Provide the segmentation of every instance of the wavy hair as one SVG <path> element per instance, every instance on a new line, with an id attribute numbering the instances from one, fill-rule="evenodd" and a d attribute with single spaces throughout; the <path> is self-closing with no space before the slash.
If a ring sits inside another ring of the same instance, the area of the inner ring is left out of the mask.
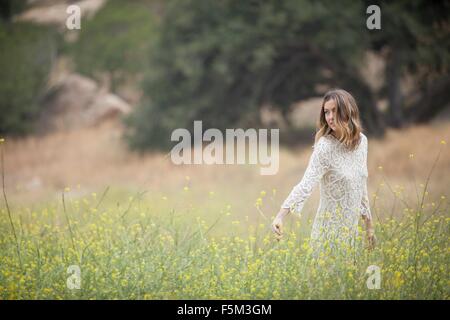
<path id="1" fill-rule="evenodd" d="M 315 142 L 317 142 L 320 137 L 331 134 L 332 130 L 327 123 L 325 116 L 324 107 L 325 103 L 331 100 L 335 102 L 337 108 L 335 121 L 336 127 L 338 127 L 341 133 L 339 140 L 342 143 L 350 150 L 354 150 L 360 142 L 360 134 L 363 130 L 360 120 L 358 107 L 356 101 L 350 93 L 342 89 L 334 89 L 329 91 L 324 95 L 319 119 L 317 126 L 317 131 L 315 135 Z"/>

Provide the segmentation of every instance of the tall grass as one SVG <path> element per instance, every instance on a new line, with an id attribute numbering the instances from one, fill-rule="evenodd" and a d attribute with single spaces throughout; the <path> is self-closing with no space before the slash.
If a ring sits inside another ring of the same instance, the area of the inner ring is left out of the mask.
<path id="1" fill-rule="evenodd" d="M 284 238 L 277 242 L 270 229 L 271 215 L 266 212 L 266 203 L 276 194 L 262 191 L 251 213 L 259 217 L 259 221 L 235 211 L 231 206 L 212 193 L 206 194 L 200 201 L 214 203 L 210 208 L 198 205 L 192 197 L 193 187 L 184 187 L 171 199 L 159 194 L 144 195 L 141 191 L 131 195 L 106 187 L 99 198 L 96 192 L 84 197 L 67 197 L 74 191 L 67 188 L 61 192 L 61 199 L 39 205 L 24 207 L 17 206 L 2 208 L 0 222 L 0 299 L 271 299 L 448 299 L 450 284 L 448 265 L 449 257 L 450 216 L 447 197 L 443 195 L 432 202 L 428 189 L 433 177 L 439 179 L 439 172 L 433 173 L 434 164 L 423 187 L 418 186 L 418 203 L 408 203 L 401 191 L 392 186 L 385 175 L 383 181 L 395 198 L 392 213 L 381 212 L 378 204 L 382 199 L 377 190 L 372 199 L 371 208 L 376 218 L 375 225 L 378 243 L 374 251 L 368 251 L 365 246 L 365 234 L 361 228 L 356 263 L 337 259 L 330 255 L 322 255 L 317 259 L 313 259 L 308 237 L 312 221 L 295 220 L 287 224 Z M 367 285 L 369 275 L 367 271 L 372 264 L 380 267 L 381 285 L 379 289 L 369 289 Z M 73 276 L 66 271 L 73 265 L 79 266 L 81 273 L 81 289 L 68 289 L 67 280 Z M 7 200 L 7 191 L 3 185 L 5 204 Z"/>

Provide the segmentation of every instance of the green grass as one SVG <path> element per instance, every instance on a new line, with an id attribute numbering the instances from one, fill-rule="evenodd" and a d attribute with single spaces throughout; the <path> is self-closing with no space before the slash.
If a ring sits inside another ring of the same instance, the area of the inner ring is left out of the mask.
<path id="1" fill-rule="evenodd" d="M 335 261 L 327 255 L 313 261 L 307 238 L 298 236 L 309 232 L 311 226 L 297 221 L 287 225 L 285 237 L 279 242 L 272 236 L 268 222 L 255 225 L 244 219 L 240 220 L 224 206 L 222 211 L 210 212 L 188 208 L 174 210 L 167 200 L 161 198 L 120 195 L 109 190 L 104 194 L 94 194 L 77 199 L 68 199 L 69 190 L 65 190 L 63 199 L 39 207 L 12 209 L 11 215 L 17 237 L 16 243 L 6 209 L 2 209 L 0 228 L 0 298 L 6 299 L 281 299 L 449 299 L 448 263 L 449 259 L 449 231 L 450 219 L 447 212 L 438 210 L 446 201 L 433 205 L 434 214 L 425 210 L 405 210 L 395 218 L 376 222 L 378 245 L 372 253 L 361 247 L 356 265 L 345 261 Z M 366 283 L 369 276 L 366 271 L 369 264 L 381 267 L 381 289 L 369 290 Z M 70 265 L 79 265 L 81 272 L 81 289 L 67 289 L 67 280 L 71 275 L 66 272 Z M 180 194 L 189 192 L 181 189 Z"/>
<path id="2" fill-rule="evenodd" d="M 311 212 L 306 212 L 300 220 L 291 215 L 286 219 L 284 237 L 278 242 L 270 228 L 272 217 L 265 213 L 275 202 L 276 189 L 269 193 L 262 190 L 257 201 L 245 201 L 255 206 L 245 211 L 236 208 L 222 192 L 206 192 L 202 196 L 201 187 L 183 187 L 168 194 L 141 191 L 133 192 L 119 188 L 106 188 L 90 195 L 76 196 L 81 190 L 62 189 L 59 198 L 26 206 L 6 202 L 7 196 L 3 193 L 3 204 L 0 210 L 0 299 L 449 299 L 450 280 L 448 266 L 450 250 L 450 217 L 447 197 L 443 195 L 432 198 L 428 191 L 431 181 L 431 174 L 439 157 L 440 152 L 424 184 L 417 188 L 417 204 L 408 203 L 402 189 L 392 188 L 386 178 L 383 183 L 394 196 L 394 205 L 388 213 L 389 195 L 375 193 L 370 203 L 378 242 L 373 252 L 366 249 L 365 234 L 361 227 L 355 261 L 337 258 L 328 251 L 316 259 L 312 257 L 308 236 L 311 230 Z M 379 289 L 368 289 L 367 282 L 372 275 L 366 271 L 374 265 L 380 268 L 381 283 Z M 67 269 L 74 265 L 80 268 L 80 289 L 70 289 L 68 285 L 74 277 Z M 2 148 L 2 179 L 4 177 Z"/>

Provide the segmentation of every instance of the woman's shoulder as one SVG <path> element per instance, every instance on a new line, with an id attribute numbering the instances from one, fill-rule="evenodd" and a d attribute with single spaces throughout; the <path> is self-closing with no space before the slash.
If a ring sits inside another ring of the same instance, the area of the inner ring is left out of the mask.
<path id="1" fill-rule="evenodd" d="M 362 139 L 367 141 L 367 138 L 365 134 L 361 132 L 360 131 L 360 136 Z"/>
<path id="2" fill-rule="evenodd" d="M 319 148 L 323 150 L 329 150 L 334 149 L 342 145 L 342 144 L 337 138 L 330 134 L 326 135 L 324 135 L 319 138 L 314 145 L 313 148 Z M 368 142 L 367 136 L 364 133 L 360 132 L 359 134 L 360 138 L 359 145 L 363 146 L 367 146 Z"/>
<path id="3" fill-rule="evenodd" d="M 318 144 L 325 145 L 331 145 L 339 141 L 337 138 L 330 134 L 328 134 L 321 136 L 316 142 L 317 146 Z"/>
<path id="4" fill-rule="evenodd" d="M 334 138 L 328 135 L 323 135 L 317 140 L 313 146 L 313 149 L 318 150 L 324 151 L 330 148 L 334 141 L 332 140 L 336 138 Z"/>
<path id="5" fill-rule="evenodd" d="M 366 135 L 364 133 L 360 132 L 361 142 L 366 145 L 367 145 L 368 141 L 368 139 Z"/>

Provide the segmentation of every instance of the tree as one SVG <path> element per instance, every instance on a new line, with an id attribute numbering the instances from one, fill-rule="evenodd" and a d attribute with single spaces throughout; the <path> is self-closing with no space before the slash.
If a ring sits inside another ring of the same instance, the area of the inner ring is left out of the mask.
<path id="1" fill-rule="evenodd" d="M 106 77 L 110 85 L 110 89 L 114 92 L 127 78 L 139 73 L 147 68 L 147 57 L 152 33 L 153 17 L 148 2 L 143 0 L 130 2 L 125 5 L 123 1 L 111 0 L 91 19 L 83 20 L 79 38 L 73 45 L 69 46 L 69 51 L 76 65 L 77 71 L 101 81 Z"/>
<path id="2" fill-rule="evenodd" d="M 41 109 L 39 102 L 46 88 L 47 81 L 53 59 L 56 54 L 59 39 L 54 31 L 47 28 L 26 23 L 0 23 L 0 134 L 10 134 L 19 135 L 28 133 L 32 131 L 34 122 Z"/>
<path id="3" fill-rule="evenodd" d="M 0 19 L 4 21 L 5 22 L 10 21 L 13 16 L 18 13 L 22 11 L 26 7 L 27 1 L 25 0 L 4 0 L 0 1 Z"/>
<path id="4" fill-rule="evenodd" d="M 224 129 L 228 127 L 259 127 L 259 108 L 265 104 L 269 104 L 279 109 L 286 118 L 293 102 L 322 94 L 318 87 L 343 86 L 354 94 L 360 103 L 363 119 L 371 133 L 383 133 L 383 125 L 373 94 L 361 76 L 358 67 L 361 63 L 364 51 L 369 45 L 366 33 L 363 2 L 345 1 L 341 2 L 296 0 L 276 1 L 236 1 L 175 0 L 167 2 L 150 59 L 150 67 L 144 85 L 147 100 L 126 122 L 129 126 L 128 137 L 133 147 L 144 149 L 150 147 L 167 148 L 170 144 L 170 132 L 177 127 L 192 128 L 193 120 L 202 119 L 204 127 Z"/>
<path id="5" fill-rule="evenodd" d="M 401 127 L 406 123 L 428 121 L 443 108 L 447 107 L 450 100 L 448 92 L 449 83 L 450 43 L 450 31 L 448 17 L 450 6 L 450 1 L 431 2 L 423 0 L 379 2 L 382 14 L 382 32 L 371 33 L 371 39 L 372 49 L 384 55 L 386 62 L 385 75 L 386 81 L 380 96 L 388 98 L 388 106 L 387 121 L 390 126 Z M 401 86 L 402 82 L 407 77 L 413 78 L 415 83 L 413 90 L 417 98 L 406 101 Z M 366 1 L 366 4 L 372 3 L 374 1 Z"/>

